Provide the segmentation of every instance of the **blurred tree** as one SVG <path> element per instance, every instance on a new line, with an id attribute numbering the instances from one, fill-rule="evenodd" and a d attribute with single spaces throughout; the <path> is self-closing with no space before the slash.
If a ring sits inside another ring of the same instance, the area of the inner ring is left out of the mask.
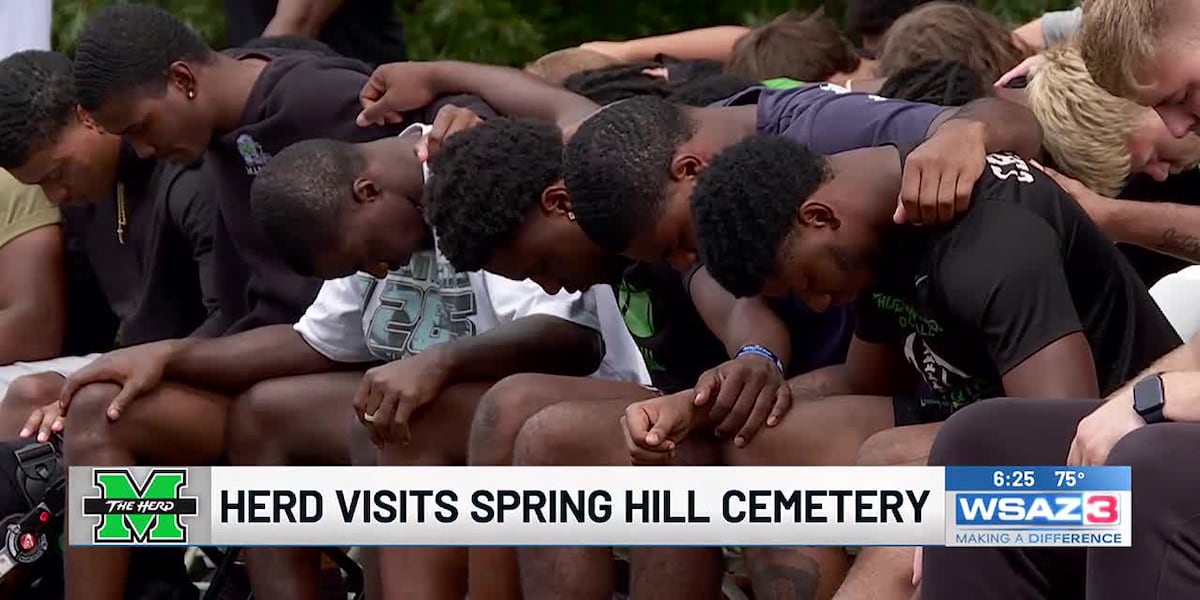
<path id="1" fill-rule="evenodd" d="M 411 55 L 419 59 L 449 58 L 520 66 L 548 51 L 594 40 L 619 40 L 718 24 L 758 24 L 792 7 L 808 12 L 824 6 L 827 14 L 840 21 L 846 0 L 660 0 L 653 2 L 638 0 L 395 0 L 402 11 Z M 147 3 L 159 5 L 182 17 L 217 48 L 225 46 L 225 21 L 221 0 L 153 0 Z M 54 0 L 55 10 L 54 44 L 57 49 L 72 53 L 87 15 L 101 7 L 133 0 Z M 1046 11 L 1070 7 L 1075 0 L 978 0 L 979 4 L 1014 24 L 1022 23 Z"/>

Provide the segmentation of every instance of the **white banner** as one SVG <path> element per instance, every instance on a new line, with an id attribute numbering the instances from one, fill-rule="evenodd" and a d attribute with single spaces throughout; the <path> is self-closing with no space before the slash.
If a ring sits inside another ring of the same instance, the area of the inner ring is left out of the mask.
<path id="1" fill-rule="evenodd" d="M 943 469 L 922 467 L 848 468 L 685 468 L 573 467 L 563 468 L 479 467 L 232 468 L 211 468 L 211 494 L 199 502 L 210 514 L 211 544 L 240 546 L 505 545 L 693 546 L 846 545 L 940 545 L 945 541 L 946 509 Z"/>

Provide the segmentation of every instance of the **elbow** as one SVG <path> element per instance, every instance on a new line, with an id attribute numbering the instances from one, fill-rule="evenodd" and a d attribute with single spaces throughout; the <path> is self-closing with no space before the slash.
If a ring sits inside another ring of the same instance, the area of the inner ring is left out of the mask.
<path id="1" fill-rule="evenodd" d="M 565 375 L 584 377 L 596 372 L 602 363 L 606 350 L 605 344 L 602 335 L 597 331 L 579 326 L 579 334 L 576 341 L 572 346 L 574 351 L 569 353 L 572 358 L 565 367 Z"/>

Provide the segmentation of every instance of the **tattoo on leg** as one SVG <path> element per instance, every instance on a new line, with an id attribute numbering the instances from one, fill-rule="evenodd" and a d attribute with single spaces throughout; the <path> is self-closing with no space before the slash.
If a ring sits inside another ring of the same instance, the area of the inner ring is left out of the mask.
<path id="1" fill-rule="evenodd" d="M 1183 233 L 1174 228 L 1169 228 L 1163 234 L 1160 249 L 1181 258 L 1194 261 L 1200 259 L 1200 239 L 1193 235 Z"/>
<path id="2" fill-rule="evenodd" d="M 820 572 L 819 563 L 807 556 L 801 556 L 786 562 L 772 562 L 756 567 L 750 563 L 752 584 L 757 598 L 764 600 L 814 600 L 817 594 Z"/>

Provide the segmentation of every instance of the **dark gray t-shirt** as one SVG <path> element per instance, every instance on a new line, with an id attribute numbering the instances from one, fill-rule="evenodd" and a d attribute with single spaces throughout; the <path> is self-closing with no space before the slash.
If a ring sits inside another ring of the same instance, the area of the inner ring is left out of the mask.
<path id="1" fill-rule="evenodd" d="M 924 140 L 933 121 L 948 108 L 936 105 L 885 98 L 870 94 L 851 92 L 834 84 L 816 84 L 788 89 L 772 89 L 756 86 L 713 105 L 717 107 L 757 104 L 757 128 L 759 133 L 786 136 L 819 153 L 828 155 L 851 150 L 890 144 L 915 145 Z"/>

